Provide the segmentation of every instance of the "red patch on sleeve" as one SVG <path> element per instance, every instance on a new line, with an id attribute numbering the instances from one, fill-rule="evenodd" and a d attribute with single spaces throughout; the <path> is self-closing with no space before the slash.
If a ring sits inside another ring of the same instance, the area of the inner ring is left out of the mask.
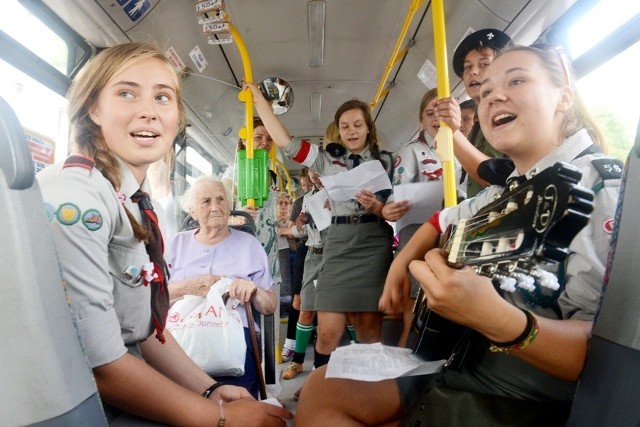
<path id="1" fill-rule="evenodd" d="M 310 152 L 311 146 L 310 142 L 307 140 L 301 140 L 301 145 L 300 149 L 296 155 L 296 156 L 291 159 L 298 163 L 303 163 L 306 158 Z"/>

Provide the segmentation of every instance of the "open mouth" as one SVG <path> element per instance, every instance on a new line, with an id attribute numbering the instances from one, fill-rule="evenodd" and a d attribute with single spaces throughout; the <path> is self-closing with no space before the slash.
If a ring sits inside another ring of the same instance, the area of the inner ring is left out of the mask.
<path id="1" fill-rule="evenodd" d="M 503 113 L 498 115 L 493 118 L 492 122 L 494 127 L 500 126 L 510 122 L 516 119 L 517 116 L 512 114 L 507 113 Z"/>
<path id="2" fill-rule="evenodd" d="M 159 136 L 158 134 L 148 131 L 141 131 L 137 132 L 133 132 L 129 134 L 135 138 L 145 140 L 151 140 Z"/>

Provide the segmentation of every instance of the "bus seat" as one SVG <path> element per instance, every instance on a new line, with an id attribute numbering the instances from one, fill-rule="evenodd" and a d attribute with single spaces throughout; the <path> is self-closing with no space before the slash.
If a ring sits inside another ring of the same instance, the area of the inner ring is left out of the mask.
<path id="1" fill-rule="evenodd" d="M 2 250 L 0 260 L 3 318 L 0 335 L 2 346 L 0 353 L 0 414 L 1 424 L 5 426 L 41 425 L 54 426 L 86 425 L 96 426 L 107 425 L 92 373 L 81 345 L 68 303 L 52 238 L 45 213 L 44 204 L 38 185 L 34 178 L 34 167 L 22 128 L 11 107 L 0 98 L 0 219 L 0 234 L 2 238 Z"/>
<path id="2" fill-rule="evenodd" d="M 640 426 L 640 405 L 638 405 L 640 389 L 640 284 L 640 264 L 636 261 L 640 250 L 640 232 L 635 217 L 640 209 L 640 193 L 635 185 L 640 181 L 640 121 L 635 143 L 629 155 L 624 176 L 625 187 L 618 205 L 612 238 L 618 237 L 612 248 L 608 283 L 596 321 L 590 343 L 585 367 L 580 379 L 567 425 L 584 427 L 631 426 Z"/>

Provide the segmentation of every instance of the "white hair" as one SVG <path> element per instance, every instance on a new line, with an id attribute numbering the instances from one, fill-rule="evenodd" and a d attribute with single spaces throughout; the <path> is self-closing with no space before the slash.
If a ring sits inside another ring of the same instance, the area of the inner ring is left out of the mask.
<path id="1" fill-rule="evenodd" d="M 228 192 L 226 187 L 220 179 L 215 175 L 202 175 L 195 179 L 195 180 L 189 189 L 186 190 L 182 197 L 180 201 L 180 206 L 184 212 L 190 214 L 195 207 L 196 200 L 196 196 L 202 185 L 210 183 L 219 183 L 224 190 L 225 196 L 228 202 L 230 200 Z"/>

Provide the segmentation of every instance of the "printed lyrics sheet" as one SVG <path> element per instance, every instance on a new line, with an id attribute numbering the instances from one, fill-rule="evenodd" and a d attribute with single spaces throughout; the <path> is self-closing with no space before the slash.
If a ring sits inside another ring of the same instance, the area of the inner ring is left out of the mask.
<path id="1" fill-rule="evenodd" d="M 411 349 L 388 346 L 378 343 L 372 344 L 353 344 L 337 348 L 332 354 L 326 372 L 326 378 L 344 378 L 365 381 L 377 381 L 405 376 L 424 375 L 438 372 L 444 364 L 445 360 L 426 362 L 412 353 Z"/>

